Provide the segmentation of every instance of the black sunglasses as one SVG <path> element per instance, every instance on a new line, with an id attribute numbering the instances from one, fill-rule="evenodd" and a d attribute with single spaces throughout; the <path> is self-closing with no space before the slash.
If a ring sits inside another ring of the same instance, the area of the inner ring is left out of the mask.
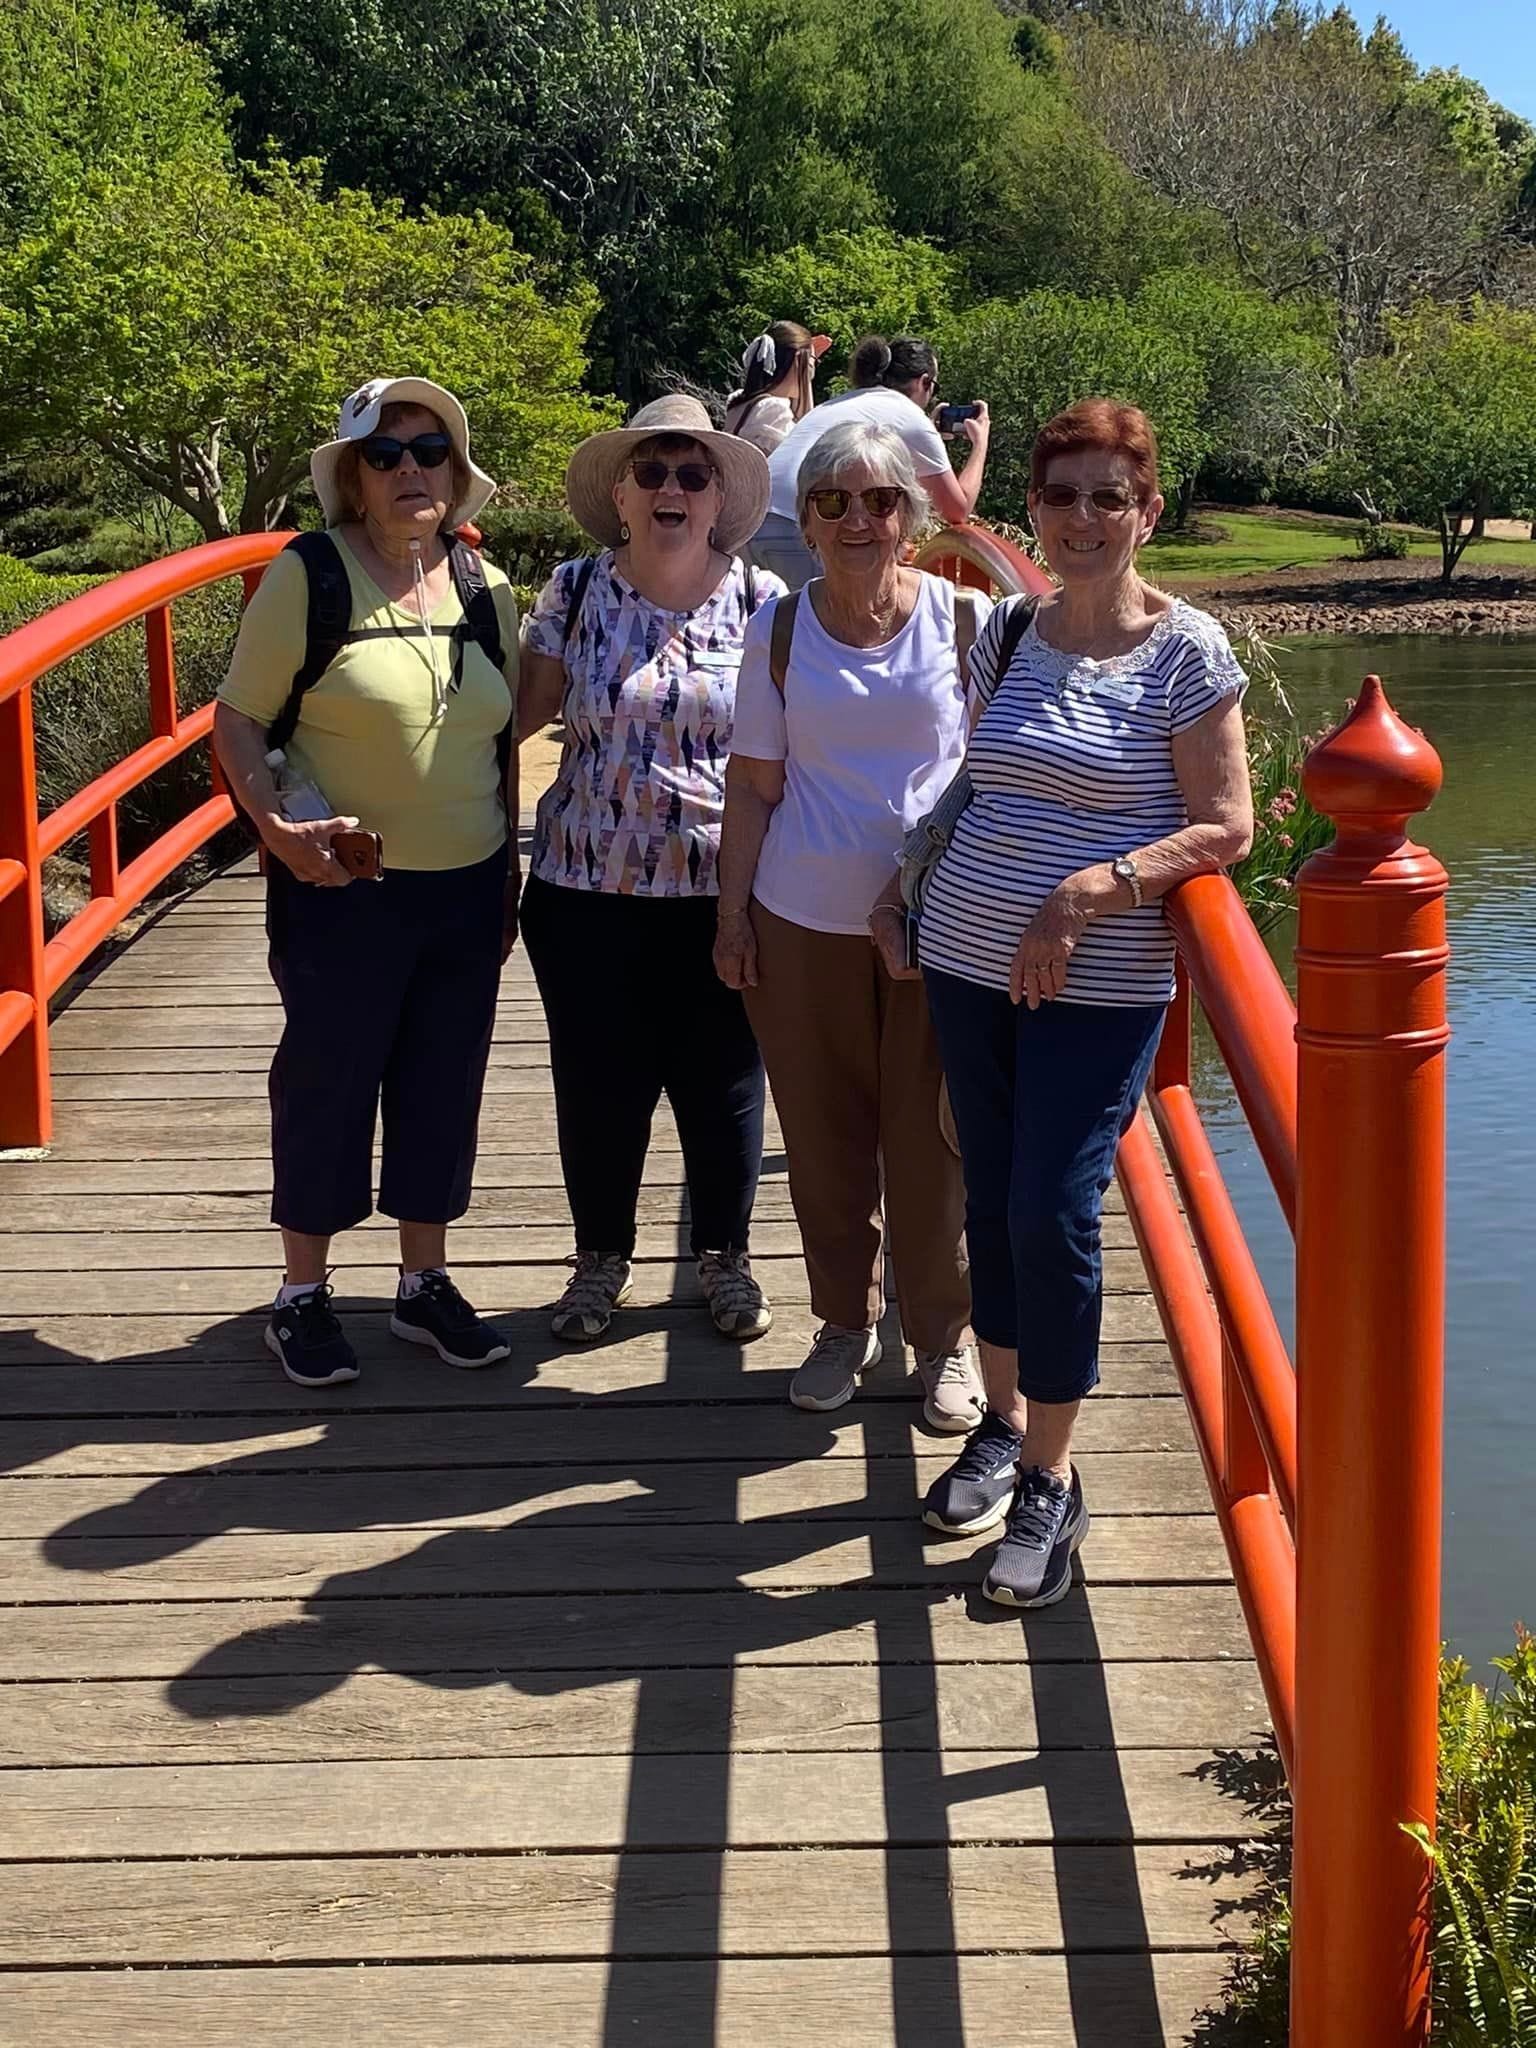
<path id="1" fill-rule="evenodd" d="M 669 477 L 675 476 L 679 488 L 689 494 L 702 493 L 716 479 L 716 472 L 709 466 L 696 462 L 683 462 L 673 465 L 659 459 L 641 459 L 627 465 L 636 483 L 643 491 L 654 492 L 663 489 Z"/>
<path id="2" fill-rule="evenodd" d="M 373 470 L 387 473 L 398 467 L 407 450 L 421 470 L 435 469 L 448 460 L 452 449 L 451 437 L 441 432 L 426 432 L 404 441 L 392 436 L 376 435 L 365 439 L 360 446 L 360 456 Z"/>
<path id="3" fill-rule="evenodd" d="M 846 516 L 854 496 L 858 496 L 869 518 L 887 519 L 895 512 L 904 495 L 900 487 L 880 486 L 867 488 L 855 494 L 840 488 L 819 489 L 808 494 L 807 501 L 819 518 L 829 523 L 840 521 Z"/>
<path id="4" fill-rule="evenodd" d="M 1096 510 L 1106 514 L 1124 513 L 1138 502 L 1134 495 L 1119 487 L 1105 486 L 1083 491 L 1064 483 L 1042 485 L 1038 493 L 1041 504 L 1052 509 L 1063 510 L 1074 509 L 1080 498 L 1088 498 Z"/>

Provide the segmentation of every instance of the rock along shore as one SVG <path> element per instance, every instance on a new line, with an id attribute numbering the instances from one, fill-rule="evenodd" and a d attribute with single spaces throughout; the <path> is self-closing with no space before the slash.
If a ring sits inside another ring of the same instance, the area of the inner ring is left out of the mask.
<path id="1" fill-rule="evenodd" d="M 1454 591 L 1445 597 L 1395 602 L 1373 599 L 1362 602 L 1339 601 L 1283 602 L 1262 598 L 1246 602 L 1233 593 L 1202 595 L 1194 600 L 1228 627 L 1257 631 L 1263 639 L 1307 635 L 1536 635 L 1536 595 L 1511 598 L 1458 597 Z"/>

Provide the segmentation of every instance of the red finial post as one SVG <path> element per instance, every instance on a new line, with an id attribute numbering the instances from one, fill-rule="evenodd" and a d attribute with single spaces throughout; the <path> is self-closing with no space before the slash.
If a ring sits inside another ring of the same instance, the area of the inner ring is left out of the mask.
<path id="1" fill-rule="evenodd" d="M 1349 717 L 1312 752 L 1302 776 L 1309 799 L 1338 826 L 1334 843 L 1307 862 L 1299 877 L 1297 1327 L 1299 1457 L 1296 1729 L 1291 2042 L 1297 2048 L 1417 2048 L 1429 2039 L 1429 1862 L 1401 1823 L 1435 1823 L 1444 1285 L 1445 870 L 1405 835 L 1409 818 L 1429 806 L 1442 780 L 1436 752 L 1392 711 L 1378 677 L 1369 676 Z"/>

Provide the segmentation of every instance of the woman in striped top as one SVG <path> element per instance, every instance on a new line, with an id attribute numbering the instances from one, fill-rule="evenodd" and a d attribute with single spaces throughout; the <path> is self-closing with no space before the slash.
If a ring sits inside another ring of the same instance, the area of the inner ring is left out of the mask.
<path id="1" fill-rule="evenodd" d="M 919 952 L 964 1160 L 973 1311 L 990 1411 L 955 1465 L 928 1491 L 924 1520 L 956 1534 L 1007 1523 L 982 1591 L 1002 1603 L 1032 1608 L 1063 1598 L 1088 1520 L 1069 1448 L 1080 1401 L 1097 1382 L 1101 1292 L 1100 1211 L 1119 1136 L 1137 1109 L 1173 986 L 1173 943 L 1159 899 L 1184 879 L 1238 860 L 1250 844 L 1253 815 L 1240 701 L 1246 680 L 1217 621 L 1142 579 L 1136 559 L 1161 514 L 1155 433 L 1138 409 L 1090 399 L 1050 421 L 1034 444 L 1029 502 L 1034 528 L 1060 588 L 1037 606 L 1001 675 L 998 657 L 1019 598 L 997 608 L 973 651 L 969 768 L 975 793 L 926 889 Z"/>

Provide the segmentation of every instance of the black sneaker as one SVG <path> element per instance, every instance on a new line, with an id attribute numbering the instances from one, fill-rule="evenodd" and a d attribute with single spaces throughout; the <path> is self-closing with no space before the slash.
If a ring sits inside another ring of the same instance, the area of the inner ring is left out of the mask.
<path id="1" fill-rule="evenodd" d="M 498 1332 L 481 1320 L 445 1272 L 439 1269 L 423 1272 L 420 1289 L 409 1297 L 398 1295 L 389 1325 L 392 1333 L 408 1341 L 432 1347 L 445 1362 L 461 1368 L 477 1368 L 507 1358 L 511 1346 Z"/>
<path id="2" fill-rule="evenodd" d="M 1017 1608 L 1041 1608 L 1063 1599 L 1071 1587 L 1071 1560 L 1090 1528 L 1078 1474 L 1073 1467 L 1070 1487 L 1042 1468 L 1030 1468 L 1020 1476 L 1017 1495 L 1003 1536 L 981 1587 L 985 1598 Z"/>
<path id="3" fill-rule="evenodd" d="M 933 1483 L 924 1499 L 923 1518 L 927 1525 L 953 1535 L 970 1535 L 989 1529 L 1004 1519 L 1016 1482 L 1022 1438 L 999 1417 L 989 1412 L 969 1437 L 958 1459 Z"/>
<path id="4" fill-rule="evenodd" d="M 331 1286 L 323 1283 L 294 1300 L 274 1304 L 264 1335 L 265 1344 L 279 1360 L 288 1379 L 304 1387 L 322 1387 L 359 1378 L 357 1359 L 331 1306 L 333 1297 Z"/>

